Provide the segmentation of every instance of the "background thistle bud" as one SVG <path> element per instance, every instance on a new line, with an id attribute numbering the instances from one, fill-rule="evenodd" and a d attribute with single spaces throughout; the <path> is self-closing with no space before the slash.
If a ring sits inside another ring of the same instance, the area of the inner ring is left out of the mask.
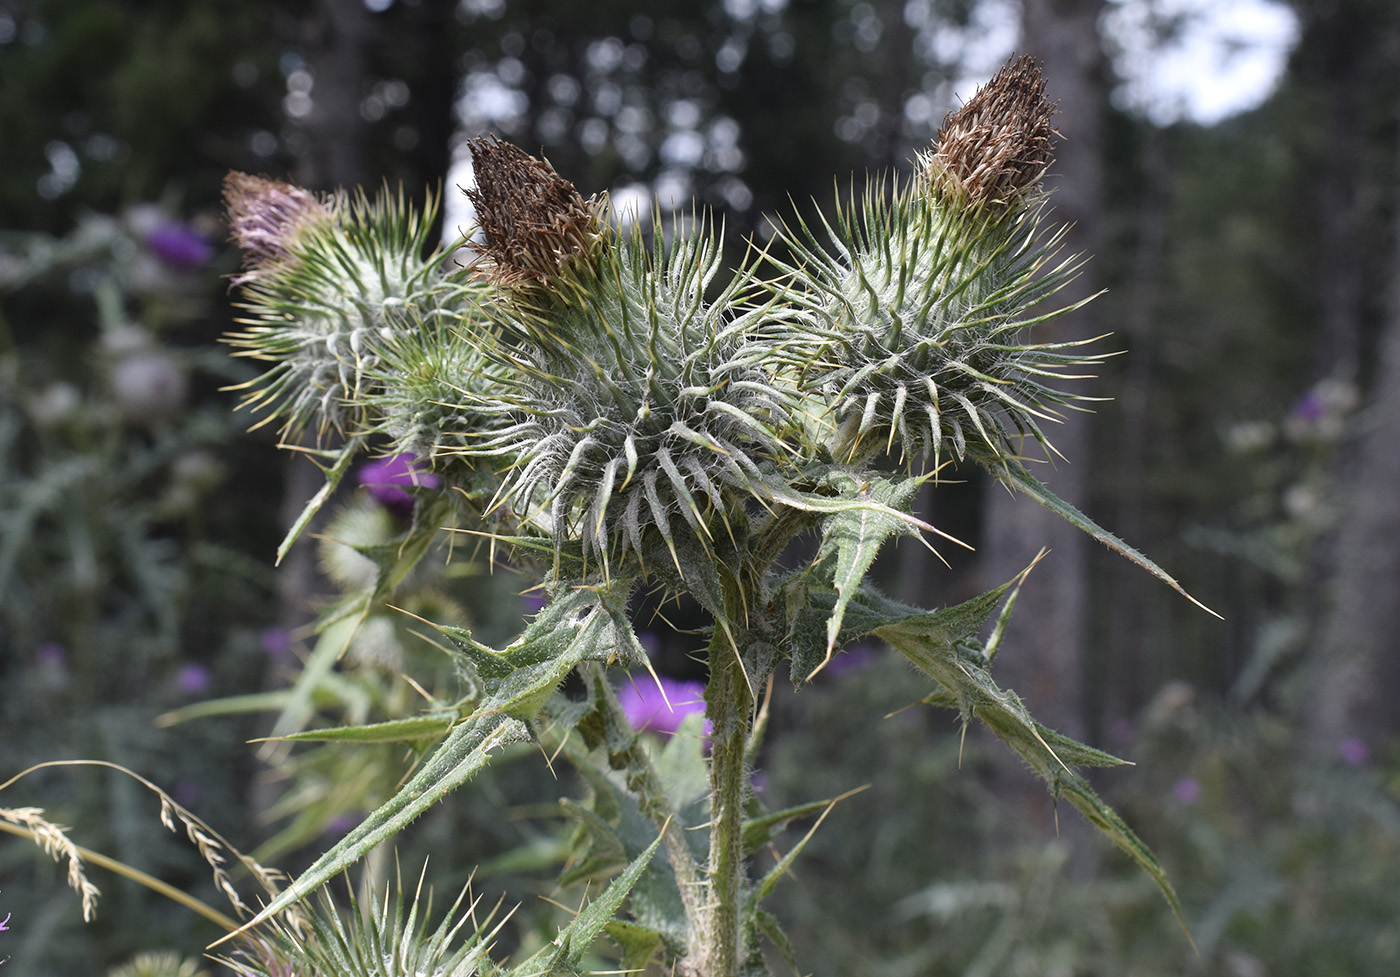
<path id="1" fill-rule="evenodd" d="M 1049 123 L 1057 108 L 1047 100 L 1040 66 L 1027 54 L 1008 62 L 965 104 L 946 118 L 935 138 L 931 152 L 920 156 L 923 172 L 937 198 L 975 209 L 994 204 L 1008 205 L 1033 193 L 1053 159 L 1052 140 L 1060 134 Z"/>
<path id="2" fill-rule="evenodd" d="M 548 162 L 531 156 L 519 149 L 492 136 L 467 141 L 472 153 L 476 187 L 465 192 L 476 209 L 476 218 L 485 238 L 481 249 L 497 283 L 508 286 L 556 278 L 567 259 L 588 254 L 598 240 L 601 226 L 597 208 L 584 200 L 572 183 L 559 176 Z"/>
<path id="3" fill-rule="evenodd" d="M 400 449 L 429 455 L 442 435 L 441 424 L 462 425 L 461 412 L 438 410 L 435 404 L 470 381 L 473 347 L 455 341 L 454 331 L 472 319 L 484 285 L 468 283 L 466 275 L 451 268 L 450 253 L 425 247 L 436 203 L 432 198 L 420 214 L 399 195 L 319 197 L 299 187 L 234 173 L 225 182 L 231 236 L 245 249 L 248 272 L 234 280 L 244 286 L 245 329 L 227 338 L 245 356 L 272 364 L 263 375 L 245 385 L 247 405 L 269 412 L 263 423 L 280 417 L 293 432 L 314 421 L 320 431 L 331 428 L 352 436 L 381 431 L 398 439 Z"/>

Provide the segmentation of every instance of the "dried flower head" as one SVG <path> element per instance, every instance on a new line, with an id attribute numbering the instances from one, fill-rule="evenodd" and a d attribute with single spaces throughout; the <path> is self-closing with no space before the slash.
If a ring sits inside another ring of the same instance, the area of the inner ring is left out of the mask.
<path id="1" fill-rule="evenodd" d="M 990 204 L 1009 204 L 1033 191 L 1053 159 L 1052 139 L 1060 135 L 1049 122 L 1057 107 L 1047 100 L 1040 67 L 1030 56 L 1024 55 L 1008 63 L 962 107 L 948 116 L 937 134 L 931 152 L 920 156 L 923 173 L 939 199 L 953 199 L 975 208 Z"/>
<path id="2" fill-rule="evenodd" d="M 309 191 L 294 185 L 231 171 L 224 180 L 224 198 L 232 238 L 244 252 L 245 272 L 234 280 L 237 285 L 257 279 L 259 271 L 288 257 L 295 239 L 304 227 L 330 220 L 334 214 L 328 205 Z"/>
<path id="3" fill-rule="evenodd" d="M 558 275 L 568 258 L 588 254 L 599 237 L 600 220 L 597 208 L 584 199 L 570 182 L 559 176 L 547 161 L 530 156 L 518 148 L 491 136 L 469 140 L 477 186 L 466 191 L 477 212 L 477 220 L 485 236 L 483 251 L 498 284 L 513 285 L 550 280 Z"/>

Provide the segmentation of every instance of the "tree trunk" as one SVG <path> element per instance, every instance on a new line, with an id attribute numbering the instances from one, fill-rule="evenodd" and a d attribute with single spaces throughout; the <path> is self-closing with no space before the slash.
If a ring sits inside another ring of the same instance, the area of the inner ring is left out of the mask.
<path id="1" fill-rule="evenodd" d="M 1370 403 L 1364 414 L 1365 428 L 1348 471 L 1338 480 L 1343 497 L 1332 575 L 1332 604 L 1321 631 L 1320 658 L 1314 665 L 1308 721 L 1312 749 L 1329 757 L 1347 740 L 1371 743 L 1400 731 L 1400 712 L 1395 706 L 1400 690 L 1400 536 L 1400 352 L 1400 211 L 1397 207 L 1391 250 L 1391 288 Z M 1356 744 L 1344 752 L 1356 757 Z M 1396 161 L 1400 166 L 1400 147 L 1397 143 Z"/>
<path id="2" fill-rule="evenodd" d="M 1071 736 L 1083 736 L 1087 727 L 1083 704 L 1083 678 L 1088 632 L 1088 537 L 1032 501 L 992 487 L 985 502 L 982 558 L 986 585 L 1000 584 L 1028 565 L 1042 545 L 1052 549 L 1045 563 L 1027 579 L 998 659 L 998 680 L 1016 690 L 1039 720 Z M 1102 206 L 1101 122 L 1104 102 L 1103 55 L 1096 29 L 1102 0 L 1024 0 L 1022 17 L 1023 51 L 1042 61 L 1049 97 L 1060 102 L 1056 123 L 1064 138 L 1057 147 L 1057 160 L 1047 177 L 1056 222 L 1073 224 L 1065 250 L 1072 253 L 1093 253 L 1098 243 Z M 1058 495 L 1081 509 L 1085 503 L 1090 462 L 1088 434 L 1083 414 L 1067 411 L 1064 422 L 1046 433 L 1069 461 L 1058 459 L 1054 467 L 1035 473 Z M 1040 341 L 1080 338 L 1097 334 L 1092 304 L 1040 334 Z M 1069 304 L 1097 290 L 1092 265 L 1053 299 L 1058 304 Z"/>

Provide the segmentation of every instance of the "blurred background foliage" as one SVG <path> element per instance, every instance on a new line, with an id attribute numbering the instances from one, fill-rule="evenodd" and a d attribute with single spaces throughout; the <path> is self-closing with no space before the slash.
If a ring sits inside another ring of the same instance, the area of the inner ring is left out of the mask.
<path id="1" fill-rule="evenodd" d="M 309 675 L 321 640 L 306 625 L 338 594 L 333 555 L 306 540 L 277 571 L 271 554 L 318 474 L 230 409 L 245 368 L 216 343 L 235 317 L 223 278 L 237 265 L 218 220 L 220 181 L 233 168 L 319 188 L 386 182 L 417 195 L 446 188 L 446 237 L 464 223 L 462 140 L 489 130 L 546 156 L 586 194 L 609 190 L 620 206 L 718 209 L 732 248 L 867 171 L 904 167 L 947 111 L 1014 48 L 1041 57 L 1060 106 L 1071 149 L 1094 160 L 1051 179 L 1094 250 L 1095 323 L 1119 350 L 1092 390 L 1106 397 L 1070 458 L 1092 516 L 1152 556 L 1225 617 L 1220 624 L 1107 554 L 1058 550 L 1037 574 L 1071 582 L 1089 609 L 1074 627 L 1025 632 L 1002 656 L 1062 663 L 1029 689 L 1032 708 L 1064 703 L 1063 724 L 1139 765 L 1095 782 L 1160 855 L 1183 899 L 1199 953 L 1191 949 L 1144 877 L 1079 834 L 1001 753 L 914 702 L 906 675 L 876 649 L 862 650 L 797 698 L 780 686 L 763 766 L 764 802 L 777 808 L 872 785 L 835 809 L 778 898 L 800 954 L 818 974 L 1388 975 L 1397 972 L 1400 674 L 1393 655 L 1400 556 L 1400 288 L 1399 218 L 1400 13 L 1389 0 L 1289 0 L 1297 37 L 1275 90 L 1261 105 L 1211 124 L 1155 117 L 1127 99 L 1118 73 L 1145 56 L 1108 28 L 1130 6 L 1143 10 L 1163 45 L 1192 28 L 1189 4 L 986 0 L 593 0 L 302 0 L 274 3 L 0 0 L 0 457 L 0 756 L 6 776 L 38 760 L 91 756 L 123 763 L 161 783 L 241 846 L 293 869 L 394 785 L 406 757 L 250 746 L 278 720 L 302 728 L 412 713 L 420 702 L 402 672 L 449 698 L 448 677 L 402 616 L 378 608 L 362 642 L 379 648 Z M 523 903 L 514 940 L 548 935 L 552 910 L 530 870 L 559 857 L 560 789 L 536 753 L 525 750 L 406 835 L 445 885 L 480 863 L 479 885 Z M 16 914 L 1 949 L 28 975 L 100 973 L 145 949 L 195 951 L 213 936 L 188 915 L 109 877 L 97 922 L 85 927 L 58 871 L 17 840 L 0 843 L 0 911 Z M 50 771 L 6 791 L 4 805 L 42 805 L 84 843 L 213 899 L 200 861 L 157 827 L 153 802 L 103 774 Z M 943 567 L 902 543 L 881 567 L 891 593 L 931 605 L 1000 581 L 988 488 L 974 479 L 929 494 L 928 517 L 980 549 Z M 531 605 L 519 578 L 463 548 L 453 565 L 429 559 L 395 604 L 471 625 L 486 642 L 507 640 Z M 657 670 L 698 679 L 683 609 L 655 621 Z M 339 517 L 392 536 L 392 518 L 352 487 Z M 195 706 L 241 694 L 237 709 Z"/>

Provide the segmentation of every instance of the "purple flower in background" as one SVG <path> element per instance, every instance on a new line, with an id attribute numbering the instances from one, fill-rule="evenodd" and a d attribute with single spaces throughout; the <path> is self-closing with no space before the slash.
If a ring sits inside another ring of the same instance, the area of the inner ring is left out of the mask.
<path id="1" fill-rule="evenodd" d="M 372 461 L 361 468 L 358 474 L 358 481 L 378 501 L 387 508 L 405 515 L 412 509 L 414 498 L 403 486 L 422 486 L 436 489 L 441 483 L 437 476 L 416 468 L 416 460 L 410 454 L 397 454 Z"/>
<path id="2" fill-rule="evenodd" d="M 1131 720 L 1124 718 L 1120 718 L 1111 725 L 1110 734 L 1114 741 L 1121 744 L 1130 743 L 1136 735 L 1136 728 Z"/>
<path id="3" fill-rule="evenodd" d="M 260 637 L 260 643 L 262 648 L 271 658 L 280 660 L 286 657 L 291 651 L 291 634 L 284 628 L 272 627 L 264 630 Z"/>
<path id="4" fill-rule="evenodd" d="M 619 688 L 616 696 L 629 723 L 637 730 L 672 735 L 676 733 L 687 716 L 694 714 L 703 714 L 705 707 L 703 699 L 705 688 L 703 682 L 675 680 L 662 677 L 657 682 L 645 677 L 638 677 Z M 711 732 L 708 721 L 705 733 Z"/>
<path id="5" fill-rule="evenodd" d="M 873 649 L 867 645 L 857 645 L 842 651 L 832 658 L 825 670 L 828 675 L 838 676 L 862 670 L 872 664 L 875 660 L 876 655 Z"/>
<path id="6" fill-rule="evenodd" d="M 176 223 L 169 223 L 156 228 L 146 236 L 145 243 L 148 249 L 165 264 L 178 271 L 193 271 L 205 265 L 213 255 L 213 247 L 203 237 L 184 225 Z"/>
<path id="7" fill-rule="evenodd" d="M 1314 390 L 1303 395 L 1294 405 L 1293 412 L 1295 416 L 1309 423 L 1316 423 L 1322 419 L 1325 406 L 1322 397 Z"/>
<path id="8" fill-rule="evenodd" d="M 1177 781 L 1173 787 L 1173 795 L 1178 802 L 1184 805 L 1193 805 L 1198 801 L 1202 793 L 1202 787 L 1199 781 L 1193 777 L 1183 777 Z"/>
<path id="9" fill-rule="evenodd" d="M 210 674 L 206 668 L 197 664 L 190 664 L 181 668 L 178 677 L 178 683 L 181 690 L 188 694 L 199 694 L 205 692 L 210 684 Z"/>
<path id="10" fill-rule="evenodd" d="M 66 662 L 66 650 L 62 645 L 56 642 L 46 642 L 38 647 L 35 652 L 35 658 L 40 667 L 53 669 L 62 668 Z"/>
<path id="11" fill-rule="evenodd" d="M 1369 758 L 1369 748 L 1366 742 L 1358 737 L 1348 737 L 1338 744 L 1338 753 L 1343 762 L 1349 766 L 1356 767 L 1364 765 Z"/>
<path id="12" fill-rule="evenodd" d="M 199 802 L 200 792 L 198 785 L 190 781 L 181 780 L 173 787 L 172 795 L 175 801 L 186 808 L 193 808 Z"/>
<path id="13" fill-rule="evenodd" d="M 323 834 L 334 837 L 342 837 L 364 820 L 363 812 L 352 811 L 339 814 L 326 823 L 323 829 Z"/>

